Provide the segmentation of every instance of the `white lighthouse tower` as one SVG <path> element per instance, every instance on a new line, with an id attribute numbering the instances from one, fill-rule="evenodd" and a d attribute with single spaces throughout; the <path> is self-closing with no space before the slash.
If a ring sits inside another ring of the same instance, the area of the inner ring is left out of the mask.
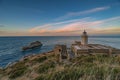
<path id="1" fill-rule="evenodd" d="M 84 29 L 84 31 L 81 37 L 82 41 L 81 42 L 82 45 L 87 45 L 88 43 L 88 36 L 86 31 Z"/>

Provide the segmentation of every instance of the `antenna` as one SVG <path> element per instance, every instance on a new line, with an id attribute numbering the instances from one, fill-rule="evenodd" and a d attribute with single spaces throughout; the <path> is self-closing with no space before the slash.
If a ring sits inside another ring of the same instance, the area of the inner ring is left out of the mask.
<path id="1" fill-rule="evenodd" d="M 85 30 L 84 29 L 84 26 L 80 27 L 82 28 L 81 31 Z"/>

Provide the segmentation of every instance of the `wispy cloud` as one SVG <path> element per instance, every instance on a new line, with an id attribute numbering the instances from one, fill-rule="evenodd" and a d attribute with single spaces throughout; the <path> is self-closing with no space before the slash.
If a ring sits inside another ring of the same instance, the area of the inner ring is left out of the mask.
<path id="1" fill-rule="evenodd" d="M 5 33 L 4 31 L 0 30 L 0 34 Z"/>
<path id="2" fill-rule="evenodd" d="M 68 24 L 76 22 L 82 22 L 87 21 L 92 19 L 89 17 L 84 17 L 86 18 L 78 19 L 70 20 L 59 22 L 51 23 L 39 26 L 33 28 L 28 31 L 32 32 L 41 30 L 44 31 L 44 29 L 47 29 L 55 26 L 60 25 Z M 55 28 L 56 28 L 57 27 L 55 27 Z"/>
<path id="3" fill-rule="evenodd" d="M 105 22 L 116 21 L 118 21 L 119 20 L 120 22 L 120 16 L 116 16 L 118 17 L 114 17 L 102 20 L 100 21 Z"/>
<path id="4" fill-rule="evenodd" d="M 5 27 L 5 25 L 0 24 L 0 27 Z"/>
<path id="5" fill-rule="evenodd" d="M 70 12 L 66 14 L 55 19 L 56 21 L 66 19 L 71 17 L 83 15 L 97 12 L 109 9 L 110 7 L 111 6 L 107 6 L 103 7 L 99 7 L 87 10 L 83 11 L 75 12 Z"/>
<path id="6" fill-rule="evenodd" d="M 116 30 L 118 28 L 111 28 L 104 26 L 104 24 L 109 23 L 111 23 L 113 21 L 120 21 L 120 16 L 116 16 L 118 17 L 107 18 L 109 19 L 97 20 L 95 20 L 89 17 L 90 18 L 79 19 L 66 21 L 62 22 L 52 23 L 48 25 L 47 23 L 47 25 L 43 25 L 41 26 L 35 27 L 29 30 L 30 33 L 42 35 L 73 35 L 80 34 L 81 32 L 81 30 L 85 29 L 89 31 L 91 34 L 94 33 L 102 33 L 102 29 L 104 34 L 106 32 L 103 30 L 109 30 L 111 31 L 105 31 L 108 32 L 112 32 L 110 33 L 114 32 L 114 33 L 116 32 L 111 30 Z M 107 26 L 111 26 L 111 24 L 107 24 Z M 117 33 L 119 32 L 120 33 L 118 30 Z"/>
<path id="7" fill-rule="evenodd" d="M 117 27 L 113 26 L 111 27 L 107 27 L 103 29 L 104 28 L 100 28 L 94 29 L 94 31 L 93 33 L 91 29 L 90 33 L 94 35 L 96 34 L 94 33 L 103 35 L 107 34 L 105 35 L 116 34 L 120 34 L 120 27 Z"/>

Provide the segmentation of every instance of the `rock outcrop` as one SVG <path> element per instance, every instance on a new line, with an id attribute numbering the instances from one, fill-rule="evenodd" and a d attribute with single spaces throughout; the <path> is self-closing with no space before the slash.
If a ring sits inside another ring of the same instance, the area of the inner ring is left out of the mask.
<path id="1" fill-rule="evenodd" d="M 27 46 L 25 46 L 21 49 L 24 51 L 38 47 L 41 47 L 42 45 L 42 43 L 40 41 L 36 41 L 31 43 Z"/>

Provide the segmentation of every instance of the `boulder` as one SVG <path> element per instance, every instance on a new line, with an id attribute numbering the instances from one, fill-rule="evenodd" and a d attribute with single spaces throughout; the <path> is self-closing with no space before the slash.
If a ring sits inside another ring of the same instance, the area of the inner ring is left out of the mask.
<path id="1" fill-rule="evenodd" d="M 39 41 L 36 41 L 31 43 L 27 46 L 22 47 L 22 49 L 23 51 L 36 48 L 37 47 L 41 47 L 42 45 L 43 44 Z"/>

